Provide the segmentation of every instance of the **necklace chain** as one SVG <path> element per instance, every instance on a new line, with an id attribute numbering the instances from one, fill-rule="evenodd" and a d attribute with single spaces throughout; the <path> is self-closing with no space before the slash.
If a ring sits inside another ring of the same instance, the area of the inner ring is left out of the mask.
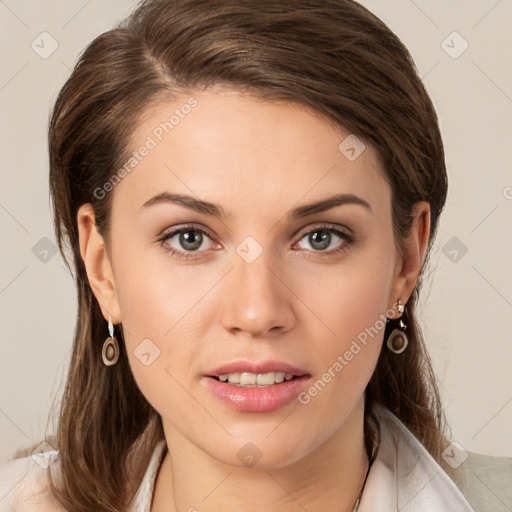
<path id="1" fill-rule="evenodd" d="M 364 480 L 358 497 L 354 505 L 352 512 L 357 512 L 359 509 L 360 502 L 362 497 L 365 486 L 372 463 L 371 459 L 368 464 L 368 466 Z"/>

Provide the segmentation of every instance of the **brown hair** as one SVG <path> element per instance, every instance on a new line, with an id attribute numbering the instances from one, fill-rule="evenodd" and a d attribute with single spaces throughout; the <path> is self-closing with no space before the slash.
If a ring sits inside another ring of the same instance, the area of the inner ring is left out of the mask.
<path id="1" fill-rule="evenodd" d="M 135 491 L 156 442 L 164 436 L 159 416 L 142 395 L 133 378 L 125 351 L 121 324 L 118 333 L 122 352 L 118 364 L 107 368 L 101 361 L 101 347 L 107 334 L 106 323 L 91 289 L 79 250 L 77 210 L 84 202 L 93 204 L 97 226 L 108 247 L 112 193 L 99 200 L 94 194 L 126 161 L 134 128 L 150 105 L 183 92 L 218 84 L 251 92 L 269 101 L 294 101 L 309 107 L 331 122 L 346 129 L 377 149 L 392 193 L 392 219 L 395 244 L 400 255 L 410 228 L 412 204 L 425 199 L 431 206 L 430 240 L 421 274 L 403 315 L 410 345 L 399 357 L 383 349 L 366 391 L 365 436 L 369 454 L 379 430 L 370 412 L 374 401 L 387 406 L 405 424 L 439 462 L 443 441 L 444 418 L 434 376 L 415 313 L 421 280 L 448 191 L 443 146 L 435 110 L 406 47 L 386 25 L 364 7 L 352 0 L 172 0 L 149 0 L 141 3 L 129 18 L 96 38 L 84 51 L 56 100 L 49 126 L 50 185 L 57 242 L 66 263 L 66 245 L 71 251 L 78 290 L 78 315 L 67 383 L 62 401 L 57 434 L 62 480 L 51 488 L 60 501 L 71 512 L 96 510 L 123 511 Z M 385 338 L 395 326 L 392 320 L 386 325 Z"/>

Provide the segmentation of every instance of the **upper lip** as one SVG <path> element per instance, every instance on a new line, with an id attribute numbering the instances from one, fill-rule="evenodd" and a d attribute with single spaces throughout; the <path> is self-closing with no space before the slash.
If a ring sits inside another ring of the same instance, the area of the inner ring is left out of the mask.
<path id="1" fill-rule="evenodd" d="M 207 376 L 214 377 L 231 373 L 244 373 L 263 374 L 273 372 L 279 372 L 287 374 L 291 374 L 298 377 L 310 374 L 289 364 L 284 362 L 270 360 L 257 363 L 245 360 L 238 360 L 225 364 L 206 373 Z"/>

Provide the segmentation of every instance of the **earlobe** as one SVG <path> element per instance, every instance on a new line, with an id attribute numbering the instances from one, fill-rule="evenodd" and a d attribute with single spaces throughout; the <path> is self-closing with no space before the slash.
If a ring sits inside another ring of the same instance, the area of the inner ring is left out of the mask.
<path id="1" fill-rule="evenodd" d="M 80 253 L 85 266 L 90 286 L 101 308 L 104 317 L 108 322 L 109 314 L 115 323 L 121 322 L 121 317 L 118 304 L 117 296 L 111 263 L 108 256 L 104 239 L 99 232 L 95 223 L 95 216 L 92 204 L 88 203 L 81 206 L 77 213 L 77 221 L 79 236 L 79 243 Z"/>

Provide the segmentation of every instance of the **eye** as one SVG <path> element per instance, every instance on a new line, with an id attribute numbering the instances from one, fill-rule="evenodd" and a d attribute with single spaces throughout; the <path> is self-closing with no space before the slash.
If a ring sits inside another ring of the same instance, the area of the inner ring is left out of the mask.
<path id="1" fill-rule="evenodd" d="M 159 241 L 164 249 L 174 255 L 181 258 L 192 258 L 197 256 L 189 253 L 199 252 L 198 253 L 205 252 L 204 247 L 202 251 L 200 249 L 208 239 L 210 242 L 206 249 L 212 248 L 213 244 L 209 235 L 205 230 L 192 225 L 188 226 L 183 226 L 180 228 L 174 229 L 164 234 L 159 240 Z"/>
<path id="2" fill-rule="evenodd" d="M 160 244 L 166 251 L 179 258 L 196 258 L 201 257 L 201 254 L 214 247 L 220 247 L 220 244 L 214 244 L 209 233 L 205 230 L 194 225 L 187 225 L 179 228 L 175 228 L 163 234 L 159 239 Z M 303 232 L 299 244 L 305 239 L 313 249 L 306 249 L 313 253 L 318 253 L 327 256 L 334 256 L 346 250 L 354 241 L 354 237 L 341 229 L 332 225 L 321 225 L 307 231 Z M 204 247 L 206 242 L 207 248 Z"/>
<path id="3" fill-rule="evenodd" d="M 338 228 L 331 225 L 324 225 L 322 226 L 318 226 L 302 234 L 301 241 L 305 239 L 311 247 L 313 252 L 325 253 L 327 255 L 334 255 L 346 250 L 354 241 L 353 236 Z"/>

